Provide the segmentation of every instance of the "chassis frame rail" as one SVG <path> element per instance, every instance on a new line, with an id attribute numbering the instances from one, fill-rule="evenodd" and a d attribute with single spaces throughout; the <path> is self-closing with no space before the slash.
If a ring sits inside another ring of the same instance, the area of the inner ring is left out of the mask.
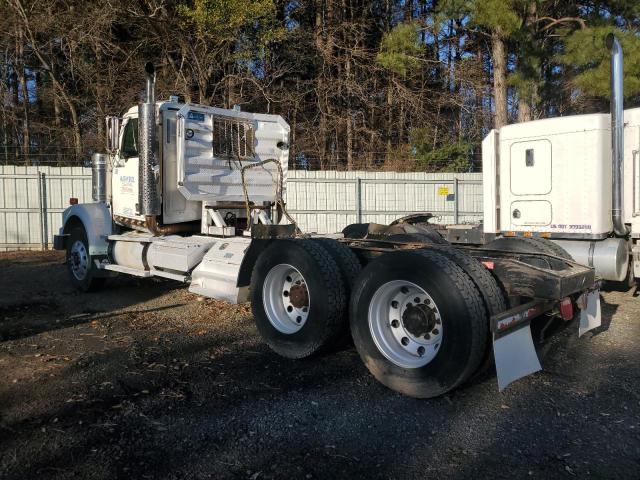
<path id="1" fill-rule="evenodd" d="M 359 239 L 346 238 L 338 240 L 346 244 L 362 257 L 372 258 L 387 252 L 405 249 L 439 249 L 454 248 L 462 250 L 469 255 L 475 257 L 493 273 L 508 296 L 516 296 L 554 301 L 579 293 L 594 287 L 596 279 L 594 270 L 567 259 L 549 254 L 511 252 L 459 245 L 445 246 L 419 242 L 405 242 L 371 239 Z"/>

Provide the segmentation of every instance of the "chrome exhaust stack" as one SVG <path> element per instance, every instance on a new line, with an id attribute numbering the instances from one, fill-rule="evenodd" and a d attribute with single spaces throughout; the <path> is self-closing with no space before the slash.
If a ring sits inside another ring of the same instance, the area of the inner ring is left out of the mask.
<path id="1" fill-rule="evenodd" d="M 625 224 L 623 215 L 624 181 L 624 127 L 623 64 L 623 53 L 621 44 L 614 34 L 608 34 L 606 38 L 606 44 L 611 54 L 611 125 L 612 147 L 612 220 L 614 233 L 619 236 L 628 236 L 629 230 Z"/>
<path id="2" fill-rule="evenodd" d="M 145 67 L 146 75 L 146 96 L 145 101 L 140 103 L 138 109 L 138 135 L 139 157 L 138 198 L 138 209 L 140 214 L 146 217 L 160 215 L 160 203 L 157 183 L 159 175 L 159 165 L 154 151 L 155 143 L 155 69 L 153 63 L 147 63 Z"/>

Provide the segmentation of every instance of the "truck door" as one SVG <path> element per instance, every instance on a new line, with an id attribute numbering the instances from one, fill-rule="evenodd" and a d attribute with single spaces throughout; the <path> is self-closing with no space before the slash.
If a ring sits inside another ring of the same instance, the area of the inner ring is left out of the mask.
<path id="1" fill-rule="evenodd" d="M 551 193 L 552 187 L 552 146 L 550 141 L 545 139 L 515 142 L 511 144 L 509 153 L 510 171 L 510 190 L 512 197 L 510 212 L 512 225 L 520 227 L 549 225 L 552 220 L 552 211 L 551 204 L 545 197 Z"/>
<path id="2" fill-rule="evenodd" d="M 136 214 L 137 210 L 136 205 L 138 201 L 138 121 L 137 117 L 124 117 L 117 162 L 113 170 L 112 182 L 113 210 L 113 214 L 129 218 L 143 219 L 143 217 Z"/>

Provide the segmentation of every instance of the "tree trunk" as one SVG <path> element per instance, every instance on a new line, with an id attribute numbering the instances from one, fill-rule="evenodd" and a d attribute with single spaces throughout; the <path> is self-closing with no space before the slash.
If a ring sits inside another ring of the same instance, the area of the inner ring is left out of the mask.
<path id="1" fill-rule="evenodd" d="M 367 151 L 367 165 L 364 167 L 368 168 L 374 164 L 375 160 L 375 155 L 374 151 L 376 146 L 378 146 L 378 142 L 376 140 L 376 131 L 378 122 L 376 122 L 376 103 L 372 102 L 370 109 L 370 116 L 369 121 L 370 123 L 368 129 L 370 132 L 370 140 L 369 145 Z M 373 91 L 377 91 L 377 79 L 374 78 L 374 82 Z M 364 126 L 366 129 L 366 120 Z"/>
<path id="2" fill-rule="evenodd" d="M 82 153 L 82 140 L 80 130 L 80 125 L 77 110 L 71 98 L 64 89 L 61 84 L 53 73 L 51 66 L 53 62 L 48 62 L 39 48 L 32 31 L 31 32 L 29 20 L 20 0 L 14 0 L 13 6 L 17 13 L 20 17 L 24 27 L 24 32 L 27 36 L 33 52 L 38 59 L 43 69 L 49 71 L 55 89 L 59 92 L 71 115 L 74 144 L 75 158 L 79 159 Z"/>
<path id="3" fill-rule="evenodd" d="M 351 110 L 347 110 L 346 123 L 346 132 L 347 166 L 347 170 L 350 171 L 354 169 L 353 154 L 353 121 L 351 117 Z"/>
<path id="4" fill-rule="evenodd" d="M 62 126 L 62 111 L 59 98 L 55 91 L 55 88 L 52 88 L 52 92 L 54 112 L 54 123 L 56 134 L 56 140 L 54 143 L 56 146 L 56 157 L 57 165 L 60 166 L 63 164 L 64 158 L 62 150 L 64 143 L 60 141 L 63 137 Z M 53 78 L 55 75 L 55 66 L 53 63 L 51 67 L 50 77 L 53 87 Z M 50 48 L 50 56 L 54 55 L 53 54 L 51 47 Z"/>
<path id="5" fill-rule="evenodd" d="M 392 114 L 393 106 L 393 83 L 390 77 L 389 82 L 387 89 L 386 103 L 387 111 L 387 122 L 385 135 L 386 137 L 386 144 L 385 163 L 390 163 L 392 156 L 392 138 L 393 118 Z"/>
<path id="6" fill-rule="evenodd" d="M 536 89 L 535 78 L 530 86 L 532 90 L 528 90 L 526 95 L 519 93 L 518 96 L 518 121 L 521 122 L 529 121 L 533 119 L 533 105 L 536 94 Z M 531 29 L 535 22 L 537 15 L 537 1 L 529 1 L 525 23 L 527 30 Z"/>
<path id="7" fill-rule="evenodd" d="M 494 114 L 494 128 L 500 128 L 508 123 L 507 94 L 506 76 L 507 64 L 504 41 L 500 32 L 496 30 L 492 32 L 491 37 L 492 56 L 493 68 L 493 82 L 494 104 L 495 113 Z"/>
<path id="8" fill-rule="evenodd" d="M 9 134 L 9 125 L 7 119 L 8 108 L 2 108 L 0 112 L 2 115 L 3 147 L 4 159 L 5 166 L 9 164 L 9 145 L 11 141 L 11 138 Z M 8 61 L 8 46 L 6 46 L 4 54 L 4 63 L 0 67 L 0 74 L 2 79 L 6 79 L 7 83 L 3 82 L 0 82 L 0 98 L 6 98 L 8 102 L 9 86 L 9 80 L 7 75 L 9 62 Z"/>
<path id="9" fill-rule="evenodd" d="M 347 97 L 346 102 L 347 106 L 346 115 L 346 138 L 347 170 L 352 171 L 354 166 L 353 163 L 353 123 L 351 105 L 351 94 L 350 90 L 351 74 L 351 62 L 348 56 L 346 56 L 345 65 L 345 76 L 347 84 L 346 93 Z"/>
<path id="10" fill-rule="evenodd" d="M 410 22 L 413 18 L 413 13 L 414 7 L 413 0 L 405 0 L 404 9 L 404 21 L 406 22 Z"/>
<path id="11" fill-rule="evenodd" d="M 22 94 L 22 115 L 23 113 L 22 125 L 23 157 L 25 165 L 30 165 L 30 149 L 31 145 L 30 136 L 29 96 L 28 88 L 26 79 L 24 59 L 24 41 L 22 29 L 18 27 L 16 33 L 16 68 Z"/>
<path id="12" fill-rule="evenodd" d="M 529 121 L 533 119 L 533 114 L 531 106 L 528 100 L 523 96 L 519 94 L 518 103 L 518 122 L 524 122 Z"/>
<path id="13" fill-rule="evenodd" d="M 327 136 L 326 101 L 324 79 L 324 59 L 326 54 L 325 49 L 326 49 L 323 32 L 324 28 L 323 15 L 323 0 L 316 0 L 315 4 L 314 41 L 318 56 L 320 57 L 322 64 L 317 77 L 315 90 L 317 102 L 317 107 L 319 111 L 319 118 L 318 135 L 315 142 L 318 146 L 318 161 L 321 169 L 325 169 Z"/>
<path id="14" fill-rule="evenodd" d="M 76 109 L 74 105 L 69 101 L 67 103 L 71 115 L 72 121 L 72 125 L 74 140 L 74 151 L 76 160 L 80 159 L 82 152 L 82 141 L 79 121 Z"/>

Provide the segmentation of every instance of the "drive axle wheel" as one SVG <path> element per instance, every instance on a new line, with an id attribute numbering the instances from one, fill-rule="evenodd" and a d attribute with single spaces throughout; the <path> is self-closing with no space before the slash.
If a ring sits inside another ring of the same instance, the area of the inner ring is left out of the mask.
<path id="1" fill-rule="evenodd" d="M 263 286 L 263 303 L 267 317 L 273 326 L 281 333 L 290 334 L 299 331 L 304 325 L 308 317 L 310 301 L 309 294 L 305 279 L 295 267 L 287 264 L 281 264 L 273 267 L 268 273 Z"/>
<path id="2" fill-rule="evenodd" d="M 252 274 L 250 293 L 252 308 L 256 325 L 261 335 L 270 348 L 280 355 L 290 358 L 304 358 L 331 347 L 339 340 L 344 328 L 344 312 L 346 308 L 345 288 L 338 266 L 329 253 L 316 242 L 303 239 L 294 240 L 276 240 L 259 257 Z"/>
<path id="3" fill-rule="evenodd" d="M 388 360 L 397 365 L 407 368 L 417 368 L 428 364 L 436 355 L 442 339 L 443 331 L 440 313 L 434 301 L 424 289 L 408 281 L 400 280 L 393 280 L 379 287 L 372 297 L 368 316 L 369 326 L 373 340 L 379 350 Z"/>
<path id="4" fill-rule="evenodd" d="M 475 372 L 482 361 L 489 332 L 488 319 L 481 295 L 470 276 L 452 260 L 440 252 L 425 249 L 399 251 L 385 254 L 371 262 L 361 273 L 354 289 L 350 304 L 350 323 L 355 346 L 368 369 L 381 383 L 394 390 L 413 397 L 428 398 L 444 394 L 464 382 Z"/>

